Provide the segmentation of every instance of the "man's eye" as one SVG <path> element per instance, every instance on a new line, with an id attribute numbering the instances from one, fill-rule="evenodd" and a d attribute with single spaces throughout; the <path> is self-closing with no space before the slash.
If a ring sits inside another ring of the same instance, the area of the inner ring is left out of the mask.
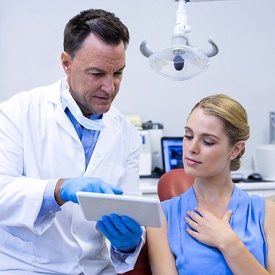
<path id="1" fill-rule="evenodd" d="M 104 74 L 100 73 L 88 73 L 91 75 L 96 76 L 100 76 Z"/>
<path id="2" fill-rule="evenodd" d="M 122 74 L 122 72 L 115 72 L 114 75 L 117 76 L 121 76 Z"/>
<path id="3" fill-rule="evenodd" d="M 86 71 L 87 74 L 91 76 L 100 76 L 104 74 L 104 73 L 100 71 L 95 71 L 91 70 L 89 71 L 90 70 Z"/>

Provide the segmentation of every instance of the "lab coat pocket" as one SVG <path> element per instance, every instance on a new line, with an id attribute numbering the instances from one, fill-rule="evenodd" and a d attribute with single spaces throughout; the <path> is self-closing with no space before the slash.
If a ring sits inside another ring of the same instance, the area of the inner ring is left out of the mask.
<path id="1" fill-rule="evenodd" d="M 34 258 L 33 251 L 33 245 L 31 241 L 26 241 L 22 240 L 18 235 L 18 237 L 13 235 L 1 228 L 0 229 L 0 243 L 1 249 L 0 247 L 1 252 L 5 252 L 2 254 L 7 255 L 7 259 L 16 258 L 22 261 L 30 262 L 30 260 Z M 5 266 L 5 261 L 1 258 L 1 266 Z M 20 235 L 20 233 L 17 234 Z"/>

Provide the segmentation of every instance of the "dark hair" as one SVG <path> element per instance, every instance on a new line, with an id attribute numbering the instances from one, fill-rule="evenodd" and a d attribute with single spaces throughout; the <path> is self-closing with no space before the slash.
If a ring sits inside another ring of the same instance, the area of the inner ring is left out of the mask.
<path id="1" fill-rule="evenodd" d="M 64 39 L 63 43 L 64 51 L 68 53 L 73 59 L 76 52 L 81 48 L 84 41 L 88 36 L 91 32 L 107 44 L 113 45 L 117 45 L 123 41 L 126 50 L 129 43 L 129 35 L 128 28 L 121 22 L 119 18 L 112 13 L 101 9 L 90 9 L 81 12 L 70 20 L 66 25 L 64 32 Z"/>
<path id="2" fill-rule="evenodd" d="M 196 104 L 192 109 L 190 115 L 196 108 L 202 108 L 205 114 L 210 115 L 216 116 L 222 121 L 224 126 L 224 130 L 227 135 L 230 144 L 233 145 L 240 141 L 245 141 L 249 138 L 250 134 L 250 128 L 248 124 L 248 119 L 247 114 L 245 110 L 241 104 L 235 100 L 224 94 L 218 94 L 206 97 Z M 235 171 L 239 169 L 240 165 L 240 160 L 245 151 L 245 147 L 237 157 L 231 161 L 230 166 L 230 171 Z"/>

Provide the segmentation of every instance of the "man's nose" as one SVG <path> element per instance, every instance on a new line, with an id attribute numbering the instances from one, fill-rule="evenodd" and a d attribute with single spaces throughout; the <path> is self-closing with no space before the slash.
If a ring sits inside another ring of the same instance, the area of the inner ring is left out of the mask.
<path id="1" fill-rule="evenodd" d="M 102 89 L 103 90 L 107 93 L 109 94 L 113 94 L 115 91 L 115 81 L 113 77 L 114 76 L 106 76 L 103 82 Z"/>

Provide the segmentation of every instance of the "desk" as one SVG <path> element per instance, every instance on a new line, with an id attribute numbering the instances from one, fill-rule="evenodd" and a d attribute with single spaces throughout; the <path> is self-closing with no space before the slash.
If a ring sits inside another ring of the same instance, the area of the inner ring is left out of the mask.
<path id="1" fill-rule="evenodd" d="M 241 189 L 247 192 L 251 195 L 254 194 L 265 197 L 274 197 L 275 199 L 275 182 L 252 182 L 254 183 L 248 182 L 239 182 L 241 183 L 236 183 L 236 187 L 237 186 Z M 140 189 L 144 197 L 145 196 L 157 198 L 157 190 L 158 178 L 141 178 L 139 183 Z"/>

